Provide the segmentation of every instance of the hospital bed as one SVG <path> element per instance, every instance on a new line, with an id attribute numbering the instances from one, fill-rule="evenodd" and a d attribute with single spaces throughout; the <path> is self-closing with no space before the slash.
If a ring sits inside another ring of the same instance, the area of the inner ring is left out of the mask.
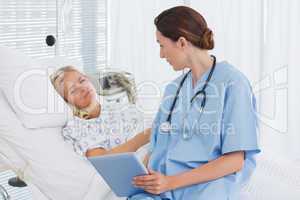
<path id="1" fill-rule="evenodd" d="M 72 62 L 63 58 L 56 58 L 53 60 L 39 60 L 33 59 L 20 52 L 3 47 L 0 47 L 0 54 L 2 59 L 0 65 L 0 109 L 0 164 L 2 170 L 11 169 L 27 183 L 35 199 L 41 200 L 45 199 L 64 200 L 82 200 L 121 199 L 115 197 L 109 188 L 87 160 L 75 153 L 72 146 L 64 142 L 61 136 L 61 129 L 71 115 L 71 112 L 61 98 L 56 93 L 52 86 L 48 77 L 50 73 L 60 66 L 67 65 L 74 65 L 80 68 L 80 63 L 76 62 Z"/>
<path id="2" fill-rule="evenodd" d="M 32 200 L 119 200 L 125 199 L 116 197 L 100 176 L 96 172 L 87 160 L 77 155 L 73 150 L 71 146 L 63 141 L 61 135 L 61 129 L 71 113 L 61 98 L 57 95 L 48 79 L 48 75 L 57 67 L 69 64 L 80 67 L 80 63 L 60 58 L 45 61 L 37 61 L 19 52 L 0 46 L 0 55 L 1 59 L 0 70 L 0 172 L 8 169 L 12 170 L 28 184 L 28 188 L 32 194 Z M 251 200 L 280 199 L 299 200 L 300 194 L 300 180 L 299 169 L 285 160 L 281 160 L 268 155 L 258 156 L 258 167 L 249 183 L 243 187 L 242 200 Z M 138 155 L 142 157 L 147 149 L 143 147 Z M 21 103 L 18 99 L 22 99 Z"/>

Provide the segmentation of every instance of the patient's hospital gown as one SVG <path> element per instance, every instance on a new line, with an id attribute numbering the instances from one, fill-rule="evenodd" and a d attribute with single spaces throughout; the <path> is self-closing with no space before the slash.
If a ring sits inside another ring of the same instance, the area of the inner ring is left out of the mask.
<path id="1" fill-rule="evenodd" d="M 134 105 L 126 105 L 120 106 L 102 106 L 100 116 L 96 118 L 90 119 L 82 119 L 75 116 L 70 120 L 66 124 L 62 131 L 62 135 L 65 141 L 72 144 L 75 152 L 83 156 L 85 156 L 86 151 L 90 149 L 97 148 L 103 148 L 109 150 L 125 142 L 131 138 L 139 132 L 143 131 L 143 118 L 141 114 Z"/>

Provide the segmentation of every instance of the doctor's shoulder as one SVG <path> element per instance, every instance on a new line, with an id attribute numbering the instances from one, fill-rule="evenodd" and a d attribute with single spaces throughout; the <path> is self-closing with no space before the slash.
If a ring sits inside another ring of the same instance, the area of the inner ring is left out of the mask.
<path id="1" fill-rule="evenodd" d="M 236 67 L 229 63 L 225 61 L 220 64 L 223 66 L 219 66 L 222 68 L 221 71 L 223 79 L 222 81 L 225 85 L 227 88 L 232 87 L 237 87 L 242 88 L 240 87 L 246 88 L 250 88 L 248 89 L 252 90 L 250 82 L 246 75 L 242 72 Z"/>

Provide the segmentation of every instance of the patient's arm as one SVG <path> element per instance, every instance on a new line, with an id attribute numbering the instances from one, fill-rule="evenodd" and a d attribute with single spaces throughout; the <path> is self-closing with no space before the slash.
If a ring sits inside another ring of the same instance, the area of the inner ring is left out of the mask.
<path id="1" fill-rule="evenodd" d="M 86 153 L 86 155 L 87 157 L 98 156 L 109 154 L 121 153 L 128 152 L 134 152 L 138 150 L 141 147 L 146 144 L 150 141 L 151 129 L 149 128 L 138 134 L 136 136 L 129 140 L 127 142 L 120 145 L 111 149 L 112 150 L 106 150 L 102 148 L 97 148 L 88 150 Z"/>

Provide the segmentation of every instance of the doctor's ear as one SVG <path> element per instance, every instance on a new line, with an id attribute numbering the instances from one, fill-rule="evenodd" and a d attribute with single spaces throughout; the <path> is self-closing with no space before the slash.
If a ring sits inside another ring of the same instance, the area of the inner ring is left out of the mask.
<path id="1" fill-rule="evenodd" d="M 183 48 L 187 47 L 188 45 L 188 41 L 183 37 L 179 37 L 179 40 L 178 38 L 177 43 L 178 47 Z"/>

